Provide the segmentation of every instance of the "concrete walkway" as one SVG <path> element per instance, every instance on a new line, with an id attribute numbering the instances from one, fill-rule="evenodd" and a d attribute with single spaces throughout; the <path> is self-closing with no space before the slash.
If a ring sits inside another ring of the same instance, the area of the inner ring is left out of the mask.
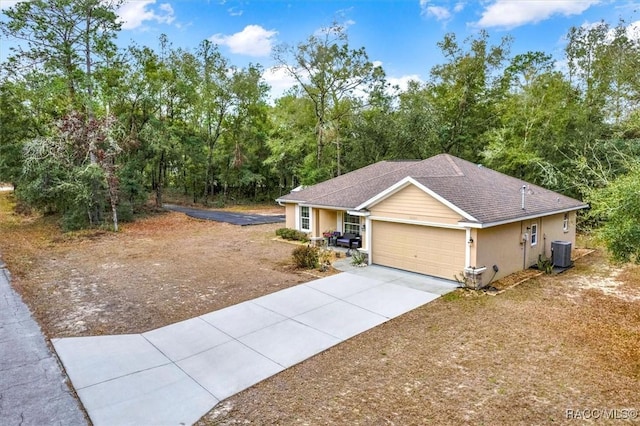
<path id="1" fill-rule="evenodd" d="M 375 266 L 353 270 L 293 287 L 198 317 L 140 334 L 54 339 L 53 343 L 94 425 L 169 425 L 192 424 L 214 407 L 218 402 L 343 341 L 431 301 L 457 287 L 452 282 Z"/>
<path id="2" fill-rule="evenodd" d="M 84 425 L 88 423 L 79 403 L 70 390 L 56 358 L 47 345 L 44 337 L 38 325 L 31 315 L 30 311 L 10 285 L 9 277 L 0 260 L 0 424 L 9 426 L 26 425 L 40 426 L 45 425 Z"/>

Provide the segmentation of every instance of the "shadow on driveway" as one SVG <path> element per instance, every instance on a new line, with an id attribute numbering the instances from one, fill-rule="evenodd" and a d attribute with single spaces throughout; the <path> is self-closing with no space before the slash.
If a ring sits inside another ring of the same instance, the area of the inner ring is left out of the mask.
<path id="1" fill-rule="evenodd" d="M 193 218 L 224 222 L 242 226 L 263 224 L 285 222 L 285 215 L 270 215 L 252 214 L 233 212 L 208 210 L 184 207 L 170 204 L 164 204 L 163 207 L 167 210 L 181 212 Z"/>

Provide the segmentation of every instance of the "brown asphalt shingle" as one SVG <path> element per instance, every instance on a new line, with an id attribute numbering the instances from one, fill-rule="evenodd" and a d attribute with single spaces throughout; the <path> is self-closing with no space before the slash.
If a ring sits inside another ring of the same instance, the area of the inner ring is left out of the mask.
<path id="1" fill-rule="evenodd" d="M 496 222 L 515 220 L 522 217 L 539 216 L 565 210 L 584 208 L 587 205 L 580 201 L 506 175 L 447 154 L 442 154 L 420 161 L 382 161 L 279 198 L 282 202 L 298 202 L 309 205 L 353 209 L 404 179 L 410 177 L 477 220 L 477 222 L 485 224 Z M 521 208 L 521 187 L 526 184 L 525 209 Z"/>

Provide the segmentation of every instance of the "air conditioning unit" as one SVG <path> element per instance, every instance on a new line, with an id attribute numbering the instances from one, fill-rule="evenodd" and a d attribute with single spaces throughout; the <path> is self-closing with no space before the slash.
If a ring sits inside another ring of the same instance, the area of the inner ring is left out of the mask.
<path id="1" fill-rule="evenodd" d="M 566 268 L 571 266 L 571 251 L 572 247 L 571 242 L 565 241 L 552 241 L 551 245 L 552 257 L 553 262 L 554 266 L 562 268 Z"/>

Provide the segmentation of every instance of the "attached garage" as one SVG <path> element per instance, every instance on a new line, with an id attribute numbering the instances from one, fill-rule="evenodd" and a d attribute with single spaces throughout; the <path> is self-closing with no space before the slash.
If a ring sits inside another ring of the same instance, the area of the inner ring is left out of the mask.
<path id="1" fill-rule="evenodd" d="M 367 262 L 451 280 L 466 273 L 474 276 L 474 282 L 482 284 L 484 271 L 488 283 L 536 263 L 539 256 L 550 255 L 552 241 L 565 241 L 575 244 L 576 211 L 589 206 L 583 202 L 447 154 L 440 154 L 425 160 L 407 161 L 381 161 L 306 188 L 299 188 L 276 200 L 286 206 L 287 224 L 318 238 L 326 233 L 359 234 L 362 242 L 361 251 L 368 254 Z M 297 213 L 304 208 L 310 211 L 311 229 L 304 226 Z"/>
<path id="2" fill-rule="evenodd" d="M 460 275 L 465 267 L 466 234 L 464 230 L 407 224 L 376 220 L 371 222 L 372 263 L 376 264 L 449 279 L 453 279 L 455 275 Z"/>

